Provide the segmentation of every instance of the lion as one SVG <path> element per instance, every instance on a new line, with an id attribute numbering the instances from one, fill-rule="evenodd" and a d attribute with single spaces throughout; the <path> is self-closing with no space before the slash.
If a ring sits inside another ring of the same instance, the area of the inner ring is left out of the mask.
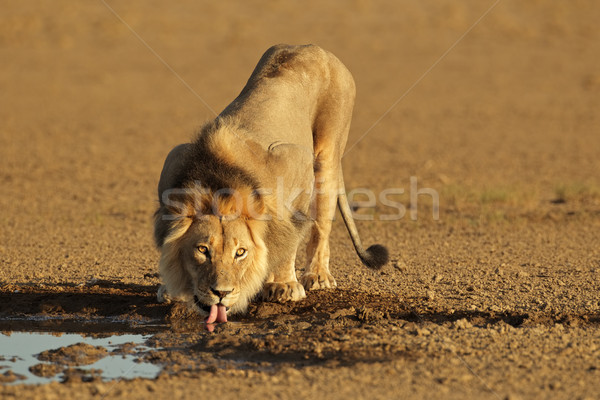
<path id="1" fill-rule="evenodd" d="M 336 281 L 330 272 L 330 252 L 329 239 L 337 203 L 358 256 L 367 267 L 379 269 L 389 260 L 385 246 L 374 245 L 365 250 L 359 237 L 345 193 L 341 162 L 349 131 L 355 96 L 355 84 L 351 73 L 334 55 L 314 45 L 279 45 L 269 48 L 263 55 L 240 94 L 213 120 L 204 125 L 193 142 L 179 145 L 170 151 L 165 161 L 158 184 L 159 207 L 155 215 L 154 237 L 160 251 L 159 272 L 163 284 L 158 293 L 159 301 L 174 297 L 186 301 L 210 323 L 227 321 L 227 316 L 247 311 L 248 303 L 260 294 L 264 300 L 276 302 L 297 301 L 305 298 L 307 290 L 336 287 Z M 298 248 L 306 234 L 310 234 L 307 247 L 307 265 L 299 281 L 296 276 L 295 263 Z"/>

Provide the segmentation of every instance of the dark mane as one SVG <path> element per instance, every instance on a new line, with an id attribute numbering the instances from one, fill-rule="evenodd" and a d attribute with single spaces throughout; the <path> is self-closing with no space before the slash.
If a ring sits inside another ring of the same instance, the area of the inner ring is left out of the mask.
<path id="1" fill-rule="evenodd" d="M 186 167 L 181 170 L 177 176 L 174 183 L 174 187 L 179 188 L 187 188 L 198 184 L 203 187 L 215 191 L 221 189 L 230 188 L 249 187 L 255 190 L 259 188 L 259 184 L 256 178 L 252 176 L 249 172 L 240 167 L 227 162 L 223 156 L 216 151 L 211 144 L 211 140 L 212 136 L 218 134 L 220 123 L 218 119 L 203 126 L 192 144 L 184 154 Z"/>

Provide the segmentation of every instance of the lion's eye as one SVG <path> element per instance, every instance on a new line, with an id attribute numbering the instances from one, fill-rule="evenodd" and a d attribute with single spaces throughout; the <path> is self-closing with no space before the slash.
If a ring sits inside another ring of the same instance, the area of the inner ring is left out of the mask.
<path id="1" fill-rule="evenodd" d="M 247 250 L 243 248 L 238 248 L 236 252 L 236 258 L 239 258 L 244 256 L 247 252 Z"/>
<path id="2" fill-rule="evenodd" d="M 204 246 L 205 245 L 201 245 L 197 247 L 198 251 L 203 254 L 207 255 L 208 253 L 208 247 Z"/>

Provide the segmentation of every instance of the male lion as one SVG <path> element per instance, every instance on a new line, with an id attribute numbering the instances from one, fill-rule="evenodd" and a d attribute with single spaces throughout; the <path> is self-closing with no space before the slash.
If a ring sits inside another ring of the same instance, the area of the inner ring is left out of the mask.
<path id="1" fill-rule="evenodd" d="M 200 313 L 207 316 L 206 323 L 227 322 L 227 314 L 245 311 L 249 302 L 261 291 L 266 301 L 296 301 L 305 297 L 305 290 L 336 287 L 336 282 L 329 270 L 329 237 L 337 202 L 355 248 L 363 263 L 372 268 L 379 268 L 387 262 L 388 254 L 384 246 L 374 245 L 365 250 L 362 245 L 346 198 L 341 167 L 341 159 L 348 135 L 355 95 L 355 84 L 349 71 L 334 55 L 314 45 L 295 46 L 277 45 L 266 51 L 238 97 L 214 120 L 204 125 L 194 142 L 177 146 L 167 156 L 158 185 L 159 207 L 155 216 L 155 240 L 161 252 L 159 271 L 164 284 L 159 291 L 159 300 L 166 294 L 186 300 Z M 307 253 L 307 265 L 299 283 L 295 271 L 295 260 L 298 247 L 307 230 L 311 230 Z"/>

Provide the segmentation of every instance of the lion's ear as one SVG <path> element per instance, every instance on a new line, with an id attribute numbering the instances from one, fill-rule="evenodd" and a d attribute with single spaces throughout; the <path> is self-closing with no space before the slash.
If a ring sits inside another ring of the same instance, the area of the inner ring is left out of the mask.
<path id="1" fill-rule="evenodd" d="M 158 197 L 162 205 L 163 199 L 163 193 L 174 187 L 176 182 L 177 176 L 184 167 L 186 160 L 186 154 L 189 150 L 192 144 L 187 143 L 181 144 L 175 147 L 170 151 L 165 160 L 161 173 L 158 186 Z"/>
<path id="2" fill-rule="evenodd" d="M 174 193 L 160 206 L 155 215 L 154 232 L 156 245 L 160 248 L 165 244 L 172 242 L 182 237 L 187 231 L 191 225 L 197 212 L 187 193 Z"/>

